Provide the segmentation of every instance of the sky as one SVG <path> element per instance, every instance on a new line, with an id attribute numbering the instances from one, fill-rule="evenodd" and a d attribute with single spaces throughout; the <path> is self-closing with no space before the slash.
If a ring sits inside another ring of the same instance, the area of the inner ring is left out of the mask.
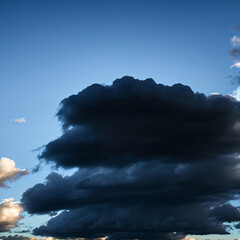
<path id="1" fill-rule="evenodd" d="M 0 0 L 0 106 L 0 240 L 23 240 L 47 238 L 61 239 L 70 238 L 121 240 L 133 239 L 180 240 L 231 240 L 240 239 L 240 204 L 239 200 L 240 174 L 239 156 L 240 132 L 240 73 L 240 2 L 236 0 L 206 1 L 122 0 L 108 1 L 87 0 Z"/>

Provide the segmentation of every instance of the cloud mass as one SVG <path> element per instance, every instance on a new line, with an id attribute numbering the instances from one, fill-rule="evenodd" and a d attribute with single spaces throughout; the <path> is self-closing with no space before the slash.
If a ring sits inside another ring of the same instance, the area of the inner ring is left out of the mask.
<path id="1" fill-rule="evenodd" d="M 158 84 L 149 78 L 143 81 L 129 77 L 125 77 L 115 80 L 111 86 L 93 84 L 82 91 L 63 100 L 60 105 L 57 115 L 63 127 L 63 135 L 46 145 L 39 158 L 60 167 L 66 168 L 79 167 L 72 176 L 63 176 L 53 172 L 46 178 L 46 182 L 37 184 L 23 193 L 21 201 L 25 210 L 32 214 L 41 214 L 64 210 L 58 215 L 50 219 L 47 224 L 34 229 L 33 234 L 61 238 L 73 237 L 94 238 L 107 236 L 109 240 L 126 239 L 183 239 L 188 234 L 228 234 L 229 230 L 226 223 L 233 223 L 240 220 L 239 208 L 231 205 L 228 201 L 239 199 L 240 190 L 240 130 L 240 104 L 234 97 L 217 94 L 206 96 L 200 93 L 194 93 L 190 87 L 179 84 L 168 86 Z"/>

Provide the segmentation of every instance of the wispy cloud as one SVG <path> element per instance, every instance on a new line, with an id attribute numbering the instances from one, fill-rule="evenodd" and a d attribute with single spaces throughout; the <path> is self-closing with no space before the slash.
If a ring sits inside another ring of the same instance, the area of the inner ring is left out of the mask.
<path id="1" fill-rule="evenodd" d="M 22 117 L 20 118 L 15 119 L 12 121 L 19 123 L 25 123 L 26 121 L 26 119 Z"/>

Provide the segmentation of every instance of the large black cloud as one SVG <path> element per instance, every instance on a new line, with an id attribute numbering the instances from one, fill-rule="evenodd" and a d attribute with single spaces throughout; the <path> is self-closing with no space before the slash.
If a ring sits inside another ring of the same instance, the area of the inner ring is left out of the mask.
<path id="1" fill-rule="evenodd" d="M 112 86 L 93 85 L 62 101 L 57 115 L 63 126 L 63 136 L 47 144 L 40 158 L 65 168 L 78 167 L 78 171 L 71 176 L 64 177 L 56 173 L 51 173 L 44 184 L 37 184 L 24 193 L 21 201 L 24 209 L 31 213 L 41 214 L 61 210 L 65 210 L 52 219 L 45 225 L 33 230 L 36 235 L 60 237 L 79 237 L 94 238 L 108 236 L 109 239 L 183 239 L 184 234 L 227 234 L 228 229 L 224 222 L 239 222 L 239 209 L 227 203 L 231 200 L 240 198 L 240 163 L 239 159 L 240 149 L 240 103 L 230 96 L 214 95 L 207 97 L 203 94 L 193 92 L 189 87 L 178 84 L 170 87 L 155 83 L 152 79 L 141 81 L 128 76 L 113 82 Z"/>
<path id="2" fill-rule="evenodd" d="M 66 167 L 85 166 L 122 166 L 136 162 L 156 159 L 169 162 L 187 162 L 205 158 L 213 158 L 225 154 L 231 154 L 239 152 L 240 140 L 239 132 L 234 129 L 235 124 L 240 120 L 240 104 L 229 97 L 218 96 L 214 95 L 207 98 L 205 95 L 193 92 L 189 87 L 178 84 L 170 87 L 155 83 L 152 79 L 140 81 L 130 77 L 124 77 L 113 82 L 112 86 L 104 86 L 95 84 L 72 96 L 63 100 L 57 114 L 65 129 L 69 129 L 61 137 L 47 144 L 40 158 L 53 162 L 58 166 Z"/>
<path id="3" fill-rule="evenodd" d="M 202 234 L 218 233 L 220 234 L 227 233 L 223 222 L 239 221 L 236 215 L 238 209 L 230 205 L 226 211 L 218 211 L 224 208 L 220 204 L 234 198 L 235 194 L 239 192 L 240 177 L 233 160 L 232 164 L 215 166 L 211 164 L 201 165 L 183 164 L 161 164 L 154 162 L 142 163 L 119 169 L 107 169 L 101 168 L 80 170 L 71 176 L 63 177 L 56 173 L 49 174 L 46 184 L 38 184 L 28 190 L 23 194 L 22 201 L 23 206 L 30 213 L 44 213 L 64 209 L 71 209 L 54 218 L 47 225 L 34 230 L 36 235 L 50 235 L 56 237 L 99 237 L 123 232 L 130 233 L 136 237 L 158 232 L 175 232 Z M 99 223 L 99 220 L 103 222 L 95 228 L 95 223 Z M 106 223 L 109 219 L 111 215 L 111 221 Z M 116 227 L 120 224 L 120 228 Z M 92 230 L 86 227 L 89 226 Z"/>
<path id="4" fill-rule="evenodd" d="M 234 199 L 239 192 L 240 186 L 240 178 L 239 169 L 235 167 L 238 160 L 226 159 L 227 163 L 222 161 L 221 164 L 212 163 L 182 164 L 161 164 L 155 161 L 135 164 L 130 167 L 118 169 L 111 169 L 97 168 L 80 170 L 71 176 L 63 177 L 56 173 L 52 173 L 48 176 L 45 184 L 38 184 L 28 190 L 23 194 L 21 202 L 25 210 L 32 214 L 37 213 L 47 213 L 54 211 L 65 209 L 71 209 L 99 204 L 108 204 L 116 206 L 121 206 L 125 204 L 128 206 L 142 205 L 143 206 L 152 206 L 159 208 L 173 207 L 183 204 L 199 204 L 210 203 L 214 206 L 222 203 L 229 199 Z"/>
<path id="5" fill-rule="evenodd" d="M 145 234 L 145 239 L 157 238 L 162 239 L 156 234 L 168 233 L 176 231 L 185 234 L 211 234 L 209 233 L 227 234 L 223 226 L 212 218 L 208 218 L 205 208 L 190 204 L 187 209 L 183 206 L 177 206 L 165 209 L 139 205 L 118 207 L 107 204 L 103 204 L 101 205 L 81 208 L 63 212 L 57 217 L 50 220 L 47 225 L 34 229 L 33 234 L 58 237 L 101 237 L 108 236 L 113 239 L 113 235 L 121 233 L 129 234 L 134 239 L 139 238 L 141 239 Z"/>

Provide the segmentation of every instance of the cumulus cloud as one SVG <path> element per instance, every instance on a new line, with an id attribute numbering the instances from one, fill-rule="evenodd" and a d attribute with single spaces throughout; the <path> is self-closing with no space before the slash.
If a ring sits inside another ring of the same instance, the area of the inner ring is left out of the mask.
<path id="1" fill-rule="evenodd" d="M 15 227 L 19 220 L 22 219 L 21 213 L 23 209 L 20 205 L 20 203 L 18 202 L 13 202 L 15 201 L 11 198 L 9 199 L 4 199 L 0 204 L 0 232 L 5 232 L 9 230 L 11 228 Z"/>
<path id="2" fill-rule="evenodd" d="M 149 239 L 187 239 L 187 234 L 229 234 L 225 221 L 230 223 L 239 220 L 238 208 L 228 204 L 229 201 L 238 199 L 240 194 L 240 148 L 240 131 L 236 128 L 240 121 L 240 104 L 234 97 L 214 94 L 207 97 L 203 94 L 193 92 L 190 87 L 179 84 L 170 87 L 155 83 L 151 78 L 141 81 L 128 76 L 116 80 L 109 86 L 94 84 L 75 95 L 70 96 L 62 101 L 57 115 L 63 127 L 63 135 L 47 144 L 39 157 L 42 160 L 64 168 L 79 167 L 78 171 L 71 176 L 64 177 L 56 173 L 51 173 L 44 183 L 37 184 L 23 193 L 21 201 L 24 209 L 30 213 L 40 214 L 63 210 L 60 214 L 52 218 L 44 225 L 34 229 L 33 234 L 61 238 L 73 237 L 94 238 L 108 236 L 109 240 L 138 239 L 142 240 Z"/>
<path id="3" fill-rule="evenodd" d="M 109 236 L 110 239 L 161 239 L 167 233 L 173 233 L 175 229 L 178 233 L 188 234 L 209 234 L 213 233 L 220 234 L 226 234 L 226 232 L 221 224 L 219 224 L 213 219 L 207 218 L 206 212 L 203 206 L 201 207 L 190 204 L 187 209 L 182 206 L 175 206 L 164 209 L 164 207 L 155 209 L 149 205 L 134 205 L 130 206 L 122 203 L 122 206 L 118 206 L 109 204 L 94 205 L 63 212 L 56 217 L 51 219 L 47 224 L 38 228 L 34 229 L 33 233 L 37 235 L 60 237 L 79 237 L 79 236 L 87 238 Z M 198 216 L 197 218 L 192 216 Z"/>
<path id="4" fill-rule="evenodd" d="M 5 159 L 4 157 L 0 159 L 0 187 L 6 187 L 6 181 L 10 181 L 10 182 L 17 179 L 22 176 L 25 175 L 29 174 L 29 172 L 28 170 L 16 168 L 15 163 L 13 160 L 6 158 Z"/>

